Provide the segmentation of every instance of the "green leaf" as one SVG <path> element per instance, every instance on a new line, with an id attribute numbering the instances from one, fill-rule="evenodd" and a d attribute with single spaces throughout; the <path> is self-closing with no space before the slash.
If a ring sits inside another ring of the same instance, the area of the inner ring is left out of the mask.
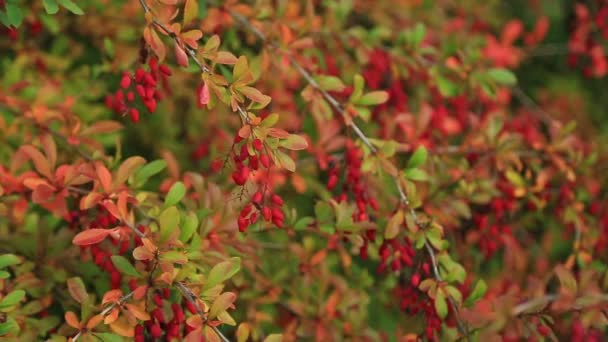
<path id="1" fill-rule="evenodd" d="M 177 182 L 173 184 L 173 185 L 168 192 L 165 198 L 164 207 L 169 207 L 174 205 L 180 202 L 183 197 L 185 196 L 186 190 L 185 185 L 180 181 Z"/>
<path id="2" fill-rule="evenodd" d="M 442 96 L 447 97 L 452 97 L 458 95 L 459 91 L 459 89 L 457 85 L 448 79 L 438 75 L 436 77 L 436 81 L 438 89 Z"/>
<path id="3" fill-rule="evenodd" d="M 14 319 L 9 317 L 6 321 L 7 322 L 0 323 L 0 336 L 3 336 L 11 333 L 14 334 L 19 332 L 20 328 L 18 324 Z"/>
<path id="4" fill-rule="evenodd" d="M 194 232 L 198 229 L 199 224 L 199 220 L 196 214 L 192 212 L 189 212 L 184 221 L 180 234 L 179 240 L 183 242 L 187 242 L 191 237 Z"/>
<path id="5" fill-rule="evenodd" d="M 498 68 L 494 68 L 487 71 L 487 76 L 494 81 L 499 84 L 506 85 L 514 85 L 517 83 L 517 79 L 515 75 L 510 71 L 506 69 Z"/>
<path id="6" fill-rule="evenodd" d="M 318 222 L 325 222 L 332 221 L 334 217 L 334 211 L 332 207 L 327 203 L 322 201 L 318 201 L 320 202 L 317 202 L 314 209 L 316 218 L 317 217 Z"/>
<path id="7" fill-rule="evenodd" d="M 283 341 L 283 335 L 281 334 L 270 334 L 265 338 L 263 342 L 279 342 Z"/>
<path id="8" fill-rule="evenodd" d="M 442 319 L 443 319 L 447 316 L 448 310 L 447 304 L 446 297 L 444 293 L 441 289 L 438 289 L 434 302 L 435 309 L 437 313 L 438 316 Z"/>
<path id="9" fill-rule="evenodd" d="M 357 102 L 357 104 L 365 106 L 377 105 L 385 103 L 388 100 L 389 96 L 388 92 L 384 91 L 373 91 L 363 95 Z"/>
<path id="10" fill-rule="evenodd" d="M 340 91 L 344 90 L 345 86 L 343 82 L 338 78 L 334 76 L 324 75 L 320 75 L 315 77 L 315 79 L 319 85 L 320 88 L 327 91 Z"/>
<path id="11" fill-rule="evenodd" d="M 361 97 L 363 93 L 364 85 L 364 79 L 360 74 L 356 74 L 354 77 L 353 82 L 353 91 L 349 99 L 349 102 L 354 103 L 355 103 L 360 100 Z"/>
<path id="12" fill-rule="evenodd" d="M 422 42 L 425 36 L 426 30 L 425 26 L 424 24 L 419 22 L 414 28 L 412 32 L 411 39 L 411 41 L 412 45 L 417 46 Z"/>
<path id="13" fill-rule="evenodd" d="M 481 298 L 484 296 L 487 290 L 487 285 L 483 279 L 479 279 L 476 283 L 473 289 L 469 295 L 465 302 L 465 306 L 469 307 L 471 306 Z"/>
<path id="14" fill-rule="evenodd" d="M 4 297 L 0 302 L 0 310 L 2 310 L 12 306 L 18 303 L 24 298 L 26 294 L 24 290 L 14 290 Z"/>
<path id="15" fill-rule="evenodd" d="M 106 52 L 109 57 L 113 57 L 115 52 L 112 40 L 107 38 L 104 38 L 103 42 L 104 48 Z"/>
<path id="16" fill-rule="evenodd" d="M 285 139 L 281 140 L 279 145 L 287 149 L 292 150 L 303 150 L 307 148 L 308 144 L 307 140 L 303 137 L 299 135 L 295 134 L 291 134 Z"/>
<path id="17" fill-rule="evenodd" d="M 9 2 L 5 4 L 6 8 L 7 24 L 14 27 L 19 27 L 21 24 L 23 19 L 23 15 L 20 7 L 16 4 Z"/>
<path id="18" fill-rule="evenodd" d="M 121 336 L 116 334 L 110 333 L 101 333 L 97 332 L 93 335 L 102 342 L 123 342 L 126 340 Z"/>
<path id="19" fill-rule="evenodd" d="M 206 284 L 205 284 L 204 288 L 207 289 L 211 288 L 229 279 L 233 276 L 240 270 L 241 265 L 241 261 L 239 257 L 234 257 L 219 263 L 212 268 L 208 275 Z"/>
<path id="20" fill-rule="evenodd" d="M 10 266 L 18 264 L 22 262 L 21 257 L 20 259 L 17 255 L 11 254 L 2 254 L 4 255 L 0 255 L 0 269 Z"/>
<path id="21" fill-rule="evenodd" d="M 404 172 L 405 177 L 411 180 L 416 181 L 427 181 L 428 177 L 427 173 L 423 170 L 415 168 L 411 168 L 413 169 L 406 169 Z"/>
<path id="22" fill-rule="evenodd" d="M 302 217 L 293 225 L 294 230 L 303 230 L 307 228 L 310 224 L 314 222 L 314 218 L 310 217 Z"/>
<path id="23" fill-rule="evenodd" d="M 110 257 L 112 262 L 120 272 L 126 275 L 132 276 L 135 277 L 140 277 L 141 275 L 129 261 L 129 260 L 122 256 L 118 255 L 114 255 Z"/>
<path id="24" fill-rule="evenodd" d="M 428 152 L 426 148 L 422 145 L 417 148 L 417 149 L 408 161 L 407 165 L 407 169 L 411 169 L 416 168 L 422 165 L 426 160 L 428 156 Z"/>
<path id="25" fill-rule="evenodd" d="M 83 15 L 84 13 L 82 9 L 71 0 L 57 0 L 62 7 L 66 8 L 66 9 L 74 14 L 79 15 Z"/>
<path id="26" fill-rule="evenodd" d="M 165 261 L 178 264 L 185 264 L 188 262 L 188 258 L 185 254 L 185 252 L 177 251 L 171 251 L 163 252 L 160 256 L 161 261 Z"/>
<path id="27" fill-rule="evenodd" d="M 287 170 L 291 172 L 295 172 L 296 166 L 294 161 L 290 156 L 280 150 L 275 152 L 275 156 L 278 163 L 281 166 Z"/>
<path id="28" fill-rule="evenodd" d="M 162 211 L 159 217 L 160 231 L 160 237 L 162 241 L 166 241 L 172 233 L 178 226 L 180 222 L 181 218 L 180 212 L 174 205 Z"/>
<path id="29" fill-rule="evenodd" d="M 57 13 L 59 9 L 59 7 L 56 0 L 43 0 L 43 4 L 46 12 L 47 13 L 52 15 Z"/>
<path id="30" fill-rule="evenodd" d="M 0 280 L 3 279 L 8 279 L 10 277 L 10 273 L 5 271 L 0 271 Z"/>
<path id="31" fill-rule="evenodd" d="M 156 160 L 149 163 L 139 169 L 136 173 L 134 178 L 136 181 L 135 183 L 137 187 L 141 186 L 146 183 L 149 178 L 159 173 L 166 168 L 167 165 L 165 161 L 161 159 L 162 160 Z"/>

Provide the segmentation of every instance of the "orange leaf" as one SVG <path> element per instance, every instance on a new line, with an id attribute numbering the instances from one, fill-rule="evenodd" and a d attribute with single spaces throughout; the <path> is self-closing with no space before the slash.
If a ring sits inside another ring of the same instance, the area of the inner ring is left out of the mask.
<path id="1" fill-rule="evenodd" d="M 133 337 L 134 335 L 134 327 L 129 324 L 125 320 L 121 319 L 120 319 L 109 325 L 111 329 L 111 330 L 120 335 L 124 337 Z"/>
<path id="2" fill-rule="evenodd" d="M 78 329 L 80 329 L 80 322 L 75 313 L 71 311 L 69 311 L 65 313 L 64 318 L 67 324 L 72 327 Z"/>
<path id="3" fill-rule="evenodd" d="M 95 206 L 100 202 L 103 197 L 104 196 L 100 193 L 95 192 L 91 192 L 81 198 L 80 205 L 80 210 L 87 210 Z"/>
<path id="4" fill-rule="evenodd" d="M 44 134 L 41 138 L 42 146 L 45 152 L 49 164 L 51 169 L 54 169 L 56 164 L 57 156 L 56 144 L 53 138 L 50 134 Z"/>
<path id="5" fill-rule="evenodd" d="M 90 318 L 87 323 L 86 326 L 87 329 L 92 329 L 94 328 L 101 323 L 104 319 L 104 317 L 100 314 L 99 314 Z"/>
<path id="6" fill-rule="evenodd" d="M 282 129 L 272 127 L 268 129 L 268 135 L 278 138 L 285 138 L 289 137 L 290 134 L 286 131 Z"/>
<path id="7" fill-rule="evenodd" d="M 141 285 L 134 290 L 133 298 L 136 300 L 142 299 L 146 294 L 148 289 L 148 286 L 146 285 Z"/>
<path id="8" fill-rule="evenodd" d="M 25 154 L 33 162 L 34 166 L 39 173 L 50 179 L 53 178 L 51 171 L 50 163 L 39 150 L 30 145 L 26 145 L 21 147 L 19 151 Z"/>
<path id="9" fill-rule="evenodd" d="M 203 340 L 202 332 L 202 328 L 199 327 L 199 328 L 192 331 L 184 338 L 184 342 L 199 342 L 202 340 Z"/>
<path id="10" fill-rule="evenodd" d="M 137 260 L 149 260 L 153 258 L 154 254 L 148 250 L 148 249 L 143 246 L 139 246 L 133 250 L 133 257 Z"/>
<path id="11" fill-rule="evenodd" d="M 104 200 L 102 204 L 110 214 L 119 219 L 121 220 L 125 219 L 121 216 L 121 214 L 116 204 L 110 200 Z"/>
<path id="12" fill-rule="evenodd" d="M 80 135 L 85 136 L 93 134 L 110 133 L 114 132 L 122 128 L 123 125 L 115 121 L 105 120 L 96 122 L 89 126 L 83 129 L 80 133 Z"/>
<path id="13" fill-rule="evenodd" d="M 202 318 L 201 319 L 200 315 L 192 315 L 194 316 L 190 316 L 186 321 L 186 324 L 191 327 L 196 328 L 200 327 L 203 325 Z"/>
<path id="14" fill-rule="evenodd" d="M 321 250 L 316 253 L 311 257 L 310 264 L 314 266 L 320 263 L 326 258 L 327 254 L 327 250 L 326 249 L 322 249 L 324 250 Z"/>
<path id="15" fill-rule="evenodd" d="M 96 244 L 102 241 L 110 234 L 111 230 L 94 228 L 83 231 L 78 234 L 73 238 L 72 243 L 81 246 Z"/>
<path id="16" fill-rule="evenodd" d="M 166 48 L 164 44 L 158 35 L 155 30 L 147 26 L 144 30 L 144 38 L 145 40 L 154 52 L 158 58 L 160 63 L 164 60 L 166 56 Z"/>
<path id="17" fill-rule="evenodd" d="M 121 164 L 116 174 L 113 185 L 115 187 L 121 184 L 127 180 L 130 175 L 132 175 L 135 170 L 144 164 L 145 164 L 146 160 L 139 156 L 135 156 L 127 159 Z"/>
<path id="18" fill-rule="evenodd" d="M 138 319 L 141 320 L 146 321 L 151 319 L 150 315 L 147 311 L 146 313 L 145 309 L 141 307 L 145 304 L 142 301 L 141 305 L 131 304 L 130 303 L 126 304 L 125 305 L 126 309 Z"/>
<path id="19" fill-rule="evenodd" d="M 110 312 L 105 318 L 105 319 L 103 320 L 105 325 L 110 324 L 114 322 L 118 319 L 120 313 L 118 308 L 115 308 L 110 311 Z"/>
<path id="20" fill-rule="evenodd" d="M 202 38 L 203 34 L 202 31 L 198 30 L 190 30 L 179 35 L 182 39 L 182 41 L 192 48 L 195 49 L 199 46 L 198 45 L 197 41 Z"/>
<path id="21" fill-rule="evenodd" d="M 109 170 L 100 162 L 96 162 L 95 164 L 95 168 L 97 176 L 103 188 L 106 193 L 110 193 L 112 189 L 111 187 L 112 183 L 112 176 Z"/>
<path id="22" fill-rule="evenodd" d="M 225 311 L 229 308 L 233 306 L 233 304 L 236 299 L 236 294 L 229 292 L 224 292 L 214 300 L 209 312 L 209 318 L 214 318 L 221 313 Z"/>

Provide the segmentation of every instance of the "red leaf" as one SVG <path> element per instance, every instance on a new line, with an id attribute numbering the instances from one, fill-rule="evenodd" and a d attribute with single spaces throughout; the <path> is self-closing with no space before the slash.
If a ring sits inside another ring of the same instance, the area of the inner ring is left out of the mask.
<path id="1" fill-rule="evenodd" d="M 199 105 L 202 106 L 209 104 L 210 98 L 209 88 L 206 82 L 205 81 L 199 89 L 198 96 Z"/>
<path id="2" fill-rule="evenodd" d="M 72 241 L 74 244 L 82 246 L 96 244 L 104 240 L 111 232 L 111 230 L 106 229 L 92 228 L 94 229 L 89 229 L 81 232 L 74 237 Z"/>
<path id="3" fill-rule="evenodd" d="M 189 63 L 189 59 L 187 54 L 185 50 L 178 44 L 175 44 L 175 53 L 178 65 L 185 67 L 188 67 Z"/>

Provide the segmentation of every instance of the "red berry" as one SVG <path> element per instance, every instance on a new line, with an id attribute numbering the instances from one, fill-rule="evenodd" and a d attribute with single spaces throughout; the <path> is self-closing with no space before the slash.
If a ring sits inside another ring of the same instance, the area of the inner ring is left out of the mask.
<path id="1" fill-rule="evenodd" d="M 155 339 L 159 339 L 162 335 L 163 333 L 162 329 L 159 324 L 153 324 L 149 329 L 150 333 Z"/>
<path id="2" fill-rule="evenodd" d="M 266 221 L 270 221 L 272 217 L 272 212 L 270 208 L 269 207 L 265 207 L 262 209 L 262 213 Z"/>
<path id="3" fill-rule="evenodd" d="M 120 84 L 120 86 L 124 89 L 128 89 L 131 84 L 131 78 L 130 74 L 126 73 L 125 73 L 122 78 Z"/>
<path id="4" fill-rule="evenodd" d="M 172 74 L 170 68 L 163 64 L 164 65 L 160 65 L 159 68 L 160 72 L 167 76 L 171 76 Z"/>
<path id="5" fill-rule="evenodd" d="M 252 199 L 251 199 L 253 203 L 260 204 L 262 202 L 263 196 L 261 192 L 259 191 L 257 191 L 252 197 Z"/>
<path id="6" fill-rule="evenodd" d="M 275 204 L 279 206 L 283 206 L 284 202 L 282 198 L 278 195 L 277 194 L 273 194 L 271 197 L 271 201 Z"/>
<path id="7" fill-rule="evenodd" d="M 137 123 L 139 120 L 139 111 L 135 108 L 131 108 L 129 112 L 130 117 L 133 123 Z"/>
<path id="8" fill-rule="evenodd" d="M 268 155 L 264 154 L 262 155 L 260 155 L 259 159 L 261 164 L 265 167 L 268 168 L 270 167 L 271 163 L 271 161 Z"/>
<path id="9" fill-rule="evenodd" d="M 239 217 L 237 221 L 239 230 L 240 232 L 244 232 L 249 225 L 249 223 L 248 219 L 243 217 Z"/>
<path id="10" fill-rule="evenodd" d="M 257 138 L 255 139 L 254 139 L 252 144 L 255 150 L 260 151 L 262 150 L 263 146 L 263 144 L 261 140 Z"/>

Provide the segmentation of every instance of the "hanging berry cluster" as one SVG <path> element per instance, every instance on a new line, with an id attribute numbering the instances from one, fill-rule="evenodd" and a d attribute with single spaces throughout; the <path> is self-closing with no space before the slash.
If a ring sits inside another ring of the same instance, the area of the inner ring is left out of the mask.
<path id="1" fill-rule="evenodd" d="M 154 113 L 157 108 L 158 102 L 162 100 L 162 95 L 160 89 L 161 83 L 165 89 L 168 89 L 167 79 L 172 73 L 169 67 L 164 64 L 159 64 L 156 58 L 152 57 L 148 59 L 148 72 L 140 67 L 133 74 L 129 72 L 125 72 L 122 77 L 120 83 L 120 88 L 112 95 L 107 95 L 105 101 L 106 106 L 117 114 L 124 115 L 128 113 L 133 123 L 137 123 L 140 118 L 140 111 L 137 107 L 136 102 L 136 93 L 142 105 L 146 108 L 149 113 Z"/>
<path id="2" fill-rule="evenodd" d="M 608 5 L 604 0 L 593 5 L 600 8 L 597 12 L 593 12 L 583 3 L 577 2 L 574 8 L 575 16 L 572 30 L 568 45 L 570 53 L 568 59 L 569 65 L 573 68 L 583 68 L 583 74 L 587 77 L 602 77 L 608 74 L 608 59 L 606 56 L 603 45 L 608 38 Z"/>
<path id="3" fill-rule="evenodd" d="M 346 177 L 342 185 L 340 193 L 335 196 L 336 202 L 345 202 L 351 200 L 355 203 L 357 208 L 353 213 L 352 217 L 354 222 L 361 222 L 369 220 L 368 209 L 378 210 L 378 202 L 368 193 L 362 171 L 363 151 L 351 140 L 347 140 L 344 155 L 344 170 L 339 170 L 339 164 L 335 159 L 331 164 L 328 173 L 328 178 L 326 186 L 329 191 L 334 191 L 340 180 L 340 173 L 343 171 Z"/>
<path id="4" fill-rule="evenodd" d="M 237 134 L 234 139 L 234 143 L 232 151 L 233 155 L 232 159 L 235 164 L 235 168 L 231 175 L 233 182 L 239 186 L 244 186 L 249 179 L 254 177 L 254 173 L 262 172 L 268 176 L 271 166 L 275 164 L 267 151 L 271 151 L 260 138 L 250 135 L 245 140 L 241 135 Z M 239 231 L 244 232 L 251 225 L 257 222 L 261 216 L 266 222 L 270 222 L 280 228 L 284 226 L 284 222 L 285 216 L 282 208 L 284 201 L 279 195 L 272 193 L 267 183 L 264 184 L 259 184 L 262 189 L 255 192 L 248 203 L 241 210 L 237 220 Z M 261 183 L 268 182 L 267 177 L 259 177 Z"/>

